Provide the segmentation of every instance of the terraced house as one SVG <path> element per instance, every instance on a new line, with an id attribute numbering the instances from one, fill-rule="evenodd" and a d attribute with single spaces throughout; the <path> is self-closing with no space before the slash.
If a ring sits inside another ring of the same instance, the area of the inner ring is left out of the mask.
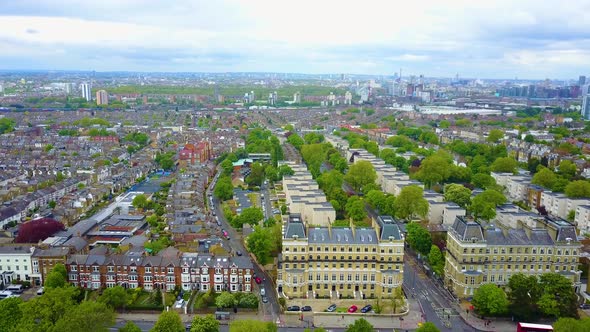
<path id="1" fill-rule="evenodd" d="M 548 217 L 519 220 L 512 219 L 494 224 L 481 224 L 463 217 L 457 217 L 453 225 L 448 232 L 444 282 L 446 287 L 458 297 L 463 298 L 471 297 L 479 286 L 486 283 L 494 283 L 500 286 L 505 286 L 512 275 L 519 273 L 530 275 L 539 275 L 551 272 L 559 273 L 571 279 L 573 287 L 579 292 L 581 271 L 577 269 L 581 245 L 577 240 L 576 232 L 574 226 L 563 219 Z"/>
<path id="2" fill-rule="evenodd" d="M 252 291 L 253 268 L 252 264 L 247 258 L 237 257 L 216 257 L 210 254 L 182 253 L 171 246 L 154 256 L 146 256 L 140 251 L 130 251 L 121 255 L 107 253 L 106 247 L 100 247 L 92 250 L 86 255 L 72 255 L 68 257 L 66 267 L 68 274 L 68 281 L 72 284 L 83 288 L 94 289 L 108 288 L 119 286 L 126 288 L 142 288 L 149 291 L 156 289 L 169 291 L 178 286 L 186 290 L 199 290 L 206 291 L 213 288 L 217 291 L 248 292 Z"/>
<path id="3" fill-rule="evenodd" d="M 381 216 L 374 220 L 372 227 L 355 227 L 352 223 L 347 227 L 315 227 L 304 224 L 299 214 L 291 214 L 285 229 L 277 283 L 279 294 L 289 298 L 367 298 L 385 298 L 391 296 L 395 288 L 402 286 L 403 277 L 404 238 L 393 218 L 389 216 Z"/>

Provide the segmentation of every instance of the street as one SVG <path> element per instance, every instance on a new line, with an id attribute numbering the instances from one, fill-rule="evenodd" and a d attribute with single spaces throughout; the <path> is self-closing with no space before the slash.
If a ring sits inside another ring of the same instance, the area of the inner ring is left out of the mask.
<path id="1" fill-rule="evenodd" d="M 148 321 L 141 320 L 133 322 L 143 331 L 149 331 L 154 325 L 156 321 Z M 279 327 L 277 331 L 284 332 L 303 332 L 306 328 L 298 327 Z M 125 325 L 126 321 L 122 320 L 117 320 L 116 324 L 108 330 L 115 332 Z M 229 332 L 229 325 L 219 325 L 219 332 Z M 336 332 L 343 332 L 346 330 L 342 328 L 332 328 L 327 331 Z"/>

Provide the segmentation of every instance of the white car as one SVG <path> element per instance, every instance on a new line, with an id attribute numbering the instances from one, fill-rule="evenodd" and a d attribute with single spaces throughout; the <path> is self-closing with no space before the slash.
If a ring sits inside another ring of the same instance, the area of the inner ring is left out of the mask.
<path id="1" fill-rule="evenodd" d="M 181 308 L 183 307 L 185 303 L 184 299 L 180 299 L 180 300 L 176 302 L 175 307 L 176 308 Z"/>

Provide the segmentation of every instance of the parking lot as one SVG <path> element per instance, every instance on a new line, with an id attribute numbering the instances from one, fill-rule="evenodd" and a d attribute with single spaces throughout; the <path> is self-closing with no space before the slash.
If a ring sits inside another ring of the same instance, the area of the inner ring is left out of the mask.
<path id="1" fill-rule="evenodd" d="M 299 306 L 300 308 L 304 306 L 311 306 L 311 312 L 327 312 L 328 307 L 333 304 L 337 305 L 336 306 L 336 310 L 333 312 L 342 313 L 347 313 L 348 308 L 353 305 L 357 306 L 357 313 L 360 313 L 362 308 L 367 305 L 371 305 L 374 306 L 376 302 L 376 299 L 373 300 L 369 299 L 364 300 L 346 299 L 337 300 L 323 299 L 292 299 L 287 301 L 287 307 L 294 306 Z"/>
<path id="2" fill-rule="evenodd" d="M 251 192 L 246 190 L 238 189 L 234 189 L 234 199 L 240 212 L 247 208 L 252 206 L 252 205 L 248 196 Z"/>

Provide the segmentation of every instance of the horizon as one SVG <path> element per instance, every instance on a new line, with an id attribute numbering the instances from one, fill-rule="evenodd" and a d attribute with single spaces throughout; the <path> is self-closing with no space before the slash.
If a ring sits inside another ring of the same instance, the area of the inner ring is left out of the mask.
<path id="1" fill-rule="evenodd" d="M 204 0 L 167 2 L 163 0 L 156 0 L 147 4 L 137 0 L 106 0 L 98 3 L 75 0 L 64 0 L 57 4 L 49 0 L 25 0 L 4 3 L 0 17 L 4 23 L 0 35 L 0 61 L 3 70 L 48 70 L 119 72 L 190 72 L 213 73 L 236 72 L 253 73 L 258 72 L 281 73 L 288 67 L 290 72 L 314 75 L 335 75 L 352 71 L 360 75 L 391 76 L 402 68 L 406 75 L 434 77 L 462 77 L 496 79 L 515 77 L 526 80 L 543 80 L 547 78 L 565 80 L 588 74 L 587 66 L 590 61 L 590 35 L 585 23 L 590 20 L 590 0 L 583 0 L 557 7 L 550 2 L 497 0 L 492 3 L 474 3 L 464 0 L 425 0 L 418 10 L 404 3 L 374 0 L 352 7 L 333 0 L 284 2 L 279 9 L 271 0 L 248 1 L 223 0 L 212 3 Z"/>

